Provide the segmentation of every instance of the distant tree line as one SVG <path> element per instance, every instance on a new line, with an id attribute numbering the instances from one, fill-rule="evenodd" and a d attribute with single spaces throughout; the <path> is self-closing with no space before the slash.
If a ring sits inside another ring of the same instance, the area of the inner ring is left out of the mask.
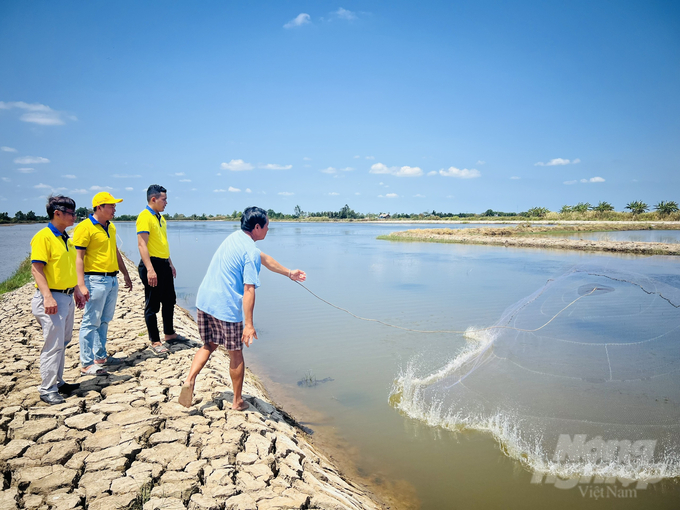
<path id="1" fill-rule="evenodd" d="M 585 202 L 580 202 L 575 205 L 565 205 L 556 213 L 544 207 L 533 207 L 521 213 L 496 211 L 488 209 L 482 213 L 425 211 L 417 213 L 364 213 L 356 212 L 346 204 L 338 211 L 305 212 L 297 204 L 292 214 L 287 214 L 268 209 L 268 217 L 275 220 L 295 220 L 308 219 L 312 221 L 319 220 L 357 220 L 396 219 L 429 220 L 448 219 L 452 220 L 476 218 L 482 220 L 491 218 L 552 219 L 624 219 L 632 217 L 638 219 L 650 211 L 650 206 L 643 201 L 632 201 L 626 205 L 623 212 L 616 212 L 610 203 L 602 201 L 595 205 Z M 168 220 L 183 221 L 240 220 L 241 211 L 235 210 L 230 214 L 206 215 L 206 213 L 186 215 L 179 213 L 162 215 Z M 0 224 L 46 222 L 48 216 L 38 216 L 32 211 L 25 213 L 18 210 L 12 218 L 7 212 L 0 212 Z M 653 206 L 656 218 L 680 220 L 680 211 L 677 201 L 662 201 Z M 93 212 L 89 209 L 81 207 L 76 210 L 77 221 L 82 221 Z M 116 221 L 136 221 L 137 215 L 116 215 Z"/>

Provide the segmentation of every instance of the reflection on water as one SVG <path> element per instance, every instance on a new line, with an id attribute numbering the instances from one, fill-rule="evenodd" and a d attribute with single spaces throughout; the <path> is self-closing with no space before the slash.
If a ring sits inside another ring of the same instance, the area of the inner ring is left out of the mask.
<path id="1" fill-rule="evenodd" d="M 569 239 L 576 239 L 602 241 L 622 241 L 645 242 L 654 242 L 672 244 L 680 243 L 680 230 L 641 230 L 637 231 L 626 231 L 600 232 L 565 234 L 559 234 L 559 237 L 563 237 Z"/>
<path id="2" fill-rule="evenodd" d="M 612 504 L 581 495 L 578 489 L 564 490 L 548 484 L 531 484 L 531 474 L 516 461 L 504 455 L 490 435 L 468 432 L 459 433 L 431 427 L 402 415 L 389 405 L 388 396 L 395 380 L 410 361 L 416 358 L 423 373 L 431 373 L 454 358 L 467 343 L 463 336 L 448 334 L 420 334 L 360 321 L 315 299 L 297 284 L 263 269 L 255 309 L 255 324 L 259 338 L 245 353 L 248 365 L 271 381 L 278 395 L 298 400 L 317 415 L 298 417 L 316 424 L 320 415 L 346 443 L 356 447 L 358 469 L 386 487 L 410 483 L 425 509 L 470 508 L 609 508 Z M 257 246 L 286 266 L 307 271 L 307 286 L 326 300 L 357 314 L 413 329 L 462 330 L 494 324 L 507 308 L 580 263 L 616 264 L 633 256 L 426 243 L 395 243 L 375 240 L 376 236 L 410 228 L 433 228 L 441 225 L 412 224 L 272 223 L 267 238 Z M 173 261 L 178 270 L 177 287 L 183 306 L 194 307 L 195 294 L 215 249 L 238 225 L 231 222 L 169 222 L 168 233 Z M 677 485 L 658 483 L 637 492 L 637 498 L 615 502 L 629 508 L 674 508 L 680 495 Z M 133 223 L 116 223 L 123 250 L 135 261 L 139 260 Z M 310 371 L 318 379 L 328 381 L 311 387 L 297 385 Z"/>

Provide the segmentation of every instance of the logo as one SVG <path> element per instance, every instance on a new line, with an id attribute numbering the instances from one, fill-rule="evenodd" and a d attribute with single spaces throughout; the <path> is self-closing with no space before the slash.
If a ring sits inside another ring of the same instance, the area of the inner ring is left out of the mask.
<path id="1" fill-rule="evenodd" d="M 652 464 L 656 440 L 604 440 L 600 435 L 589 440 L 585 434 L 577 434 L 572 437 L 567 434 L 561 434 L 552 460 L 568 469 L 570 464 L 592 466 L 594 471 L 599 467 L 610 465 L 628 466 Z M 637 498 L 637 490 L 645 490 L 649 484 L 658 482 L 662 478 L 650 478 L 643 480 L 636 480 L 622 476 L 613 476 L 591 475 L 563 478 L 557 475 L 534 472 L 530 483 L 537 484 L 543 483 L 551 484 L 560 489 L 572 489 L 577 486 L 582 496 L 595 499 L 608 498 Z"/>

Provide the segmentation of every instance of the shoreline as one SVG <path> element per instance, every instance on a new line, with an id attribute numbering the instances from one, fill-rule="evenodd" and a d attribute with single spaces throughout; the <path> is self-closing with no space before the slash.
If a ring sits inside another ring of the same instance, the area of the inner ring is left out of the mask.
<path id="1" fill-rule="evenodd" d="M 173 343 L 169 354 L 157 357 L 149 350 L 144 320 L 142 287 L 132 261 L 125 259 L 135 286 L 130 294 L 121 288 L 115 315 L 109 327 L 108 353 L 126 359 L 122 365 L 109 368 L 109 377 L 80 376 L 78 332 L 82 312 L 77 310 L 73 337 L 66 350 L 65 381 L 81 383 L 81 388 L 60 405 L 49 406 L 41 402 L 37 391 L 39 354 L 42 347 L 42 333 L 29 308 L 34 289 L 31 283 L 0 297 L 0 456 L 0 465 L 6 482 L 0 490 L 0 508 L 53 506 L 56 510 L 77 509 L 107 510 L 120 508 L 167 509 L 255 508 L 263 510 L 285 508 L 363 508 L 374 510 L 386 507 L 374 493 L 344 476 L 333 461 L 316 447 L 302 425 L 273 401 L 261 381 L 247 367 L 243 393 L 251 408 L 244 412 L 230 411 L 231 383 L 228 374 L 229 358 L 221 349 L 212 355 L 196 385 L 193 406 L 188 410 L 176 403 L 179 391 L 200 341 L 196 325 L 189 312 L 176 305 L 175 330 L 192 341 L 188 343 Z"/>
<path id="2" fill-rule="evenodd" d="M 575 225 L 570 228 L 564 225 L 535 227 L 530 225 L 511 228 L 423 229 L 401 231 L 378 237 L 379 240 L 403 242 L 425 242 L 485 245 L 524 248 L 553 249 L 596 252 L 623 253 L 642 255 L 663 255 L 680 256 L 680 243 L 668 243 L 625 241 L 605 241 L 574 239 L 559 237 L 569 233 L 577 234 L 582 233 L 616 231 L 661 230 L 657 228 L 658 222 L 646 223 L 639 228 L 631 228 L 627 225 L 613 224 L 613 222 L 603 222 L 598 229 L 585 228 Z M 673 229 L 680 229 L 680 225 Z"/>

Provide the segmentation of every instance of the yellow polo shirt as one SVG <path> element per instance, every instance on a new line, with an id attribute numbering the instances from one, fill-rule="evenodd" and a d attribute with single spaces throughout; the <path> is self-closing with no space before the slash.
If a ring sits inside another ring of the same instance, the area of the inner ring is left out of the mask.
<path id="1" fill-rule="evenodd" d="M 144 233 L 149 233 L 147 246 L 150 256 L 159 258 L 168 259 L 170 256 L 169 247 L 167 239 L 167 228 L 165 218 L 161 215 L 156 215 L 155 211 L 148 206 L 137 216 L 136 225 L 137 234 Z"/>
<path id="2" fill-rule="evenodd" d="M 76 256 L 75 249 L 71 239 L 67 235 L 63 236 L 53 224 L 49 223 L 47 227 L 35 234 L 31 241 L 31 263 L 44 263 L 44 272 L 49 288 L 57 290 L 69 289 L 76 286 L 77 282 L 76 267 L 75 268 Z"/>
<path id="3" fill-rule="evenodd" d="M 77 250 L 85 250 L 84 263 L 84 272 L 114 272 L 119 270 L 116 245 L 116 227 L 112 222 L 108 222 L 108 226 L 101 224 L 91 214 L 88 219 L 81 221 L 76 227 L 73 234 L 73 243 Z"/>

